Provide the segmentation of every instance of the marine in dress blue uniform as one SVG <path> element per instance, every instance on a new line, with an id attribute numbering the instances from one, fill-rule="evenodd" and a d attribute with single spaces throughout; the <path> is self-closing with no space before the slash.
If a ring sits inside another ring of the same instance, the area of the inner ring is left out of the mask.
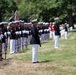
<path id="1" fill-rule="evenodd" d="M 32 39 L 31 37 L 32 50 L 32 62 L 34 63 L 38 63 L 37 54 L 38 50 L 38 46 L 40 43 L 39 32 L 38 34 L 37 25 L 38 25 L 37 20 L 32 20 L 33 27 L 32 25 L 31 30 Z"/>
<path id="2" fill-rule="evenodd" d="M 55 48 L 58 48 L 59 46 L 59 40 L 60 34 L 59 21 L 58 22 L 59 18 L 55 18 L 54 21 L 55 19 Z"/>
<path id="3" fill-rule="evenodd" d="M 67 23 L 63 24 L 65 25 L 64 30 L 65 28 L 65 39 L 68 39 L 68 30 Z"/>
<path id="4" fill-rule="evenodd" d="M 16 49 L 15 51 L 15 31 L 14 26 L 14 22 L 10 22 L 9 25 L 10 25 L 9 30 L 11 35 L 10 36 L 10 54 L 11 54 L 15 53 Z"/>

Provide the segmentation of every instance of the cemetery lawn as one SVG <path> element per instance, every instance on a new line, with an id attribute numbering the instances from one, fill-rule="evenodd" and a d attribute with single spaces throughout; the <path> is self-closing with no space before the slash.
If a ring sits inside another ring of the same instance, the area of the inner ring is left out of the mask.
<path id="1" fill-rule="evenodd" d="M 38 54 L 38 60 L 41 62 L 39 63 L 34 64 L 31 62 L 32 58 L 32 53 L 31 49 L 32 47 L 30 44 L 27 48 L 27 49 L 21 51 L 15 54 L 10 55 L 8 52 L 7 57 L 7 59 L 2 61 L 0 61 L 0 75 L 76 75 L 76 29 L 73 30 L 73 31 L 68 34 L 69 35 L 68 40 L 65 40 L 63 35 L 62 39 L 61 37 L 60 40 L 59 48 L 57 49 L 54 48 L 54 40 L 51 40 L 51 39 L 47 41 L 45 41 L 42 45 L 42 47 L 39 47 Z"/>

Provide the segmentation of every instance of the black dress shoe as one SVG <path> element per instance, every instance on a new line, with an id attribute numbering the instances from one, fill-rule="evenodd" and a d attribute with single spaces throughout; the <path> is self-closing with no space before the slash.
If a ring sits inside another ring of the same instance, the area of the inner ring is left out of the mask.
<path id="1" fill-rule="evenodd" d="M 4 59 L 3 57 L 2 59 Z"/>
<path id="2" fill-rule="evenodd" d="M 39 63 L 39 61 L 35 61 L 37 62 L 32 62 L 35 63 Z"/>

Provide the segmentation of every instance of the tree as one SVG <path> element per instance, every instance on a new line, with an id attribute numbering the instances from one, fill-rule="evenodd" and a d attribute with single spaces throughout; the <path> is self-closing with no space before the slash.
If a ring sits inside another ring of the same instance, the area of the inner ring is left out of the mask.
<path id="1" fill-rule="evenodd" d="M 12 11 L 18 10 L 17 9 L 16 3 L 12 0 L 0 0 L 0 22 L 5 20 L 9 21 L 7 20 L 12 14 L 11 15 Z"/>
<path id="2" fill-rule="evenodd" d="M 68 0 L 67 2 L 68 4 L 67 9 L 68 19 L 69 23 L 69 27 L 71 27 L 71 25 L 74 29 L 73 17 L 72 12 L 73 14 L 72 7 L 72 2 L 73 4 L 72 0 Z"/>
<path id="3" fill-rule="evenodd" d="M 8 2 L 5 0 L 1 0 L 0 3 L 0 23 L 3 19 L 3 17 L 6 12 L 6 8 L 8 8 Z"/>
<path id="4" fill-rule="evenodd" d="M 76 16 L 76 15 L 75 11 L 76 12 L 75 8 L 76 10 L 76 5 L 75 4 L 76 0 L 15 0 L 16 4 L 17 3 L 19 14 L 19 16 L 21 19 L 26 18 L 30 20 L 35 19 L 33 18 L 37 18 L 41 21 L 50 22 L 50 21 L 54 21 L 55 16 L 56 17 L 59 17 L 60 21 L 60 22 L 65 23 L 63 22 L 68 22 L 69 24 L 69 26 L 73 26 L 74 27 L 73 21 L 73 17 Z"/>

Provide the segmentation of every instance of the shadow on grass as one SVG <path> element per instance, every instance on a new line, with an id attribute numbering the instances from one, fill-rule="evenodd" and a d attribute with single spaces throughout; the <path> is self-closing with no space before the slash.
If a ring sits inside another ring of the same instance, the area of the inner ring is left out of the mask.
<path id="1" fill-rule="evenodd" d="M 45 41 L 42 43 L 40 44 L 47 44 L 49 40 L 50 42 L 52 40 L 54 39 L 49 39 L 46 41 Z"/>
<path id="2" fill-rule="evenodd" d="M 41 63 L 46 63 L 54 61 L 52 60 L 45 60 L 43 61 L 39 62 Z"/>
<path id="3" fill-rule="evenodd" d="M 76 32 L 76 28 L 75 30 L 69 32 Z"/>
<path id="4" fill-rule="evenodd" d="M 76 33 L 76 31 L 71 31 L 69 32 Z"/>
<path id="5" fill-rule="evenodd" d="M 44 41 L 42 44 L 49 43 L 46 41 Z"/>
<path id="6" fill-rule="evenodd" d="M 31 49 L 27 48 L 24 48 L 26 49 L 20 50 L 19 49 L 18 53 L 24 53 L 28 51 L 29 50 Z"/>

